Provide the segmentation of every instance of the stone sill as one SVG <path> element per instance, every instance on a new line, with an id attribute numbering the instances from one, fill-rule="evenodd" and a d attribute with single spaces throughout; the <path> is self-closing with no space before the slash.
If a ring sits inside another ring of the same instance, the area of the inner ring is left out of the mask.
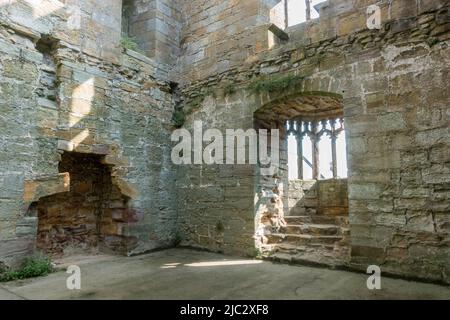
<path id="1" fill-rule="evenodd" d="M 294 182 L 292 183 L 299 182 L 310 182 L 308 183 L 315 182 L 325 182 L 340 181 L 338 182 L 344 181 L 342 182 L 348 181 L 348 178 L 331 178 L 329 179 L 318 179 L 320 180 L 312 179 L 290 179 L 289 182 Z"/>
<path id="2" fill-rule="evenodd" d="M 148 64 L 154 66 L 156 65 L 155 61 L 151 58 L 150 58 L 143 54 L 129 49 L 125 49 L 125 54 L 140 61 Z"/>

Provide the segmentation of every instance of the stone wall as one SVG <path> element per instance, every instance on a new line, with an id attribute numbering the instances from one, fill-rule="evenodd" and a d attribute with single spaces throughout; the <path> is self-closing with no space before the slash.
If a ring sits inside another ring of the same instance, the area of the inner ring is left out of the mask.
<path id="1" fill-rule="evenodd" d="M 252 129 L 253 112 L 269 103 L 275 104 L 284 98 L 314 92 L 342 94 L 346 122 L 349 163 L 349 208 L 352 244 L 351 267 L 365 269 L 368 264 L 378 264 L 387 272 L 408 276 L 449 282 L 449 229 L 448 158 L 445 153 L 449 146 L 448 87 L 446 83 L 449 69 L 449 10 L 444 1 L 417 2 L 415 7 L 408 1 L 383 2 L 383 25 L 381 30 L 368 30 L 365 26 L 365 6 L 376 1 L 364 1 L 355 6 L 353 1 L 335 1 L 337 16 L 325 16 L 318 20 L 297 27 L 302 36 L 290 33 L 291 39 L 288 43 L 242 60 L 238 70 L 232 68 L 222 72 L 215 71 L 183 88 L 187 115 L 186 128 L 190 128 L 194 120 L 203 120 L 206 127 Z M 227 167 L 226 175 L 220 172 L 226 167 L 193 166 L 180 170 L 186 179 L 179 179 L 181 207 L 186 242 L 211 249 L 248 253 L 243 247 L 252 242 L 250 236 L 252 213 L 243 209 L 260 200 L 264 196 L 258 188 L 258 169 L 243 166 Z M 302 81 L 280 92 L 272 91 L 254 92 L 251 85 L 257 79 L 278 79 L 287 75 L 298 76 Z M 218 219 L 225 221 L 220 237 L 213 231 Z M 241 181 L 245 174 L 247 184 Z M 272 190 L 281 190 L 275 184 Z"/>
<path id="2" fill-rule="evenodd" d="M 119 235 L 134 238 L 133 242 L 124 250 L 128 254 L 143 252 L 150 249 L 172 245 L 176 234 L 176 215 L 173 170 L 170 159 L 170 137 L 173 104 L 167 77 L 168 68 L 132 51 L 123 52 L 119 44 L 121 7 L 118 1 L 93 1 L 67 1 L 63 6 L 43 12 L 41 6 L 32 6 L 28 1 L 3 2 L 0 11 L 1 30 L 0 35 L 0 124 L 0 182 L 0 260 L 9 263 L 19 262 L 18 258 L 32 253 L 36 245 L 37 217 L 30 214 L 29 206 L 43 197 L 69 191 L 69 177 L 59 174 L 58 167 L 62 152 L 75 152 L 100 155 L 111 169 L 112 183 L 129 199 L 127 209 L 136 213 L 137 221 L 124 224 Z"/>
<path id="3" fill-rule="evenodd" d="M 254 180 L 253 165 L 184 165 L 179 167 L 177 183 L 178 193 L 178 211 L 180 218 L 180 232 L 182 236 L 182 245 L 205 248 L 216 251 L 244 255 L 252 255 L 255 251 L 253 237 L 255 228 L 254 209 Z M 227 128 L 248 128 L 253 126 L 253 120 L 251 115 L 247 114 L 238 98 L 225 105 L 209 96 L 205 102 L 202 109 L 190 115 L 186 124 L 186 128 L 193 129 L 193 120 L 202 120 L 204 129 L 211 128 L 216 128 L 223 131 Z"/>
<path id="4" fill-rule="evenodd" d="M 244 1 L 228 0 L 216 0 L 205 2 L 201 0 L 183 1 L 183 26 L 181 38 L 181 55 L 179 60 L 180 82 L 187 83 L 206 78 L 215 74 L 238 68 L 244 62 L 255 54 L 268 48 L 268 36 L 267 29 L 263 27 L 269 23 L 269 11 L 279 1 L 275 0 L 248 0 Z"/>

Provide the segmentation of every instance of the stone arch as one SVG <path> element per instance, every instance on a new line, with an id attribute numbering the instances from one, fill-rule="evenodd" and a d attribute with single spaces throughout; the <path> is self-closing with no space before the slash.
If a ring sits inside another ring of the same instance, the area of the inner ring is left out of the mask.
<path id="1" fill-rule="evenodd" d="M 352 76 L 354 71 L 352 66 L 347 65 L 339 66 L 329 70 L 320 71 L 320 62 L 310 66 L 313 71 L 308 74 L 302 74 L 297 71 L 293 73 L 284 73 L 274 74 L 264 79 L 281 79 L 285 78 L 288 83 L 290 77 L 291 79 L 289 84 L 281 90 L 265 91 L 257 92 L 254 97 L 255 100 L 254 109 L 255 113 L 262 108 L 265 108 L 279 101 L 293 99 L 299 96 L 309 96 L 332 97 L 340 98 L 344 102 L 356 95 L 360 94 L 360 87 L 355 87 Z"/>

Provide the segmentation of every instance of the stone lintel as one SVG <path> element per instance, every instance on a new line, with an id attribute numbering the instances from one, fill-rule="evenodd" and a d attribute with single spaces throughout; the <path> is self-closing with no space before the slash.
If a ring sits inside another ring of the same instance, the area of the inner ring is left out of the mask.
<path id="1" fill-rule="evenodd" d="M 57 149 L 61 151 L 72 152 L 87 153 L 101 155 L 108 155 L 111 151 L 111 149 L 109 145 L 105 144 L 94 144 L 90 145 L 86 144 L 80 144 L 78 145 L 71 141 L 63 140 L 58 140 Z"/>

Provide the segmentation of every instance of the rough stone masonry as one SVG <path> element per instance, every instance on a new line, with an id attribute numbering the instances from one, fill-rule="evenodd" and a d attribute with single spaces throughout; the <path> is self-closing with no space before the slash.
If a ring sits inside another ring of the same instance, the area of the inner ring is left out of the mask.
<path id="1" fill-rule="evenodd" d="M 319 18 L 286 28 L 279 9 L 280 0 L 129 0 L 125 1 L 107 0 L 0 0 L 0 266 L 15 266 L 39 249 L 48 254 L 70 254 L 77 251 L 98 250 L 131 255 L 177 245 L 193 246 L 219 252 L 263 257 L 285 261 L 310 262 L 365 270 L 369 264 L 379 265 L 384 272 L 407 277 L 450 283 L 450 92 L 448 83 L 450 67 L 450 4 L 445 0 L 328 0 L 320 6 Z M 347 143 L 348 180 L 314 181 L 288 181 L 286 139 L 281 142 L 281 163 L 274 177 L 261 176 L 258 165 L 201 165 L 175 166 L 171 160 L 171 132 L 180 127 L 190 130 L 197 119 L 203 121 L 204 127 L 222 129 L 278 128 L 286 138 L 285 122 L 295 119 L 320 120 L 328 116 L 344 117 Z M 377 4 L 381 11 L 381 29 L 367 28 L 367 6 Z"/>

